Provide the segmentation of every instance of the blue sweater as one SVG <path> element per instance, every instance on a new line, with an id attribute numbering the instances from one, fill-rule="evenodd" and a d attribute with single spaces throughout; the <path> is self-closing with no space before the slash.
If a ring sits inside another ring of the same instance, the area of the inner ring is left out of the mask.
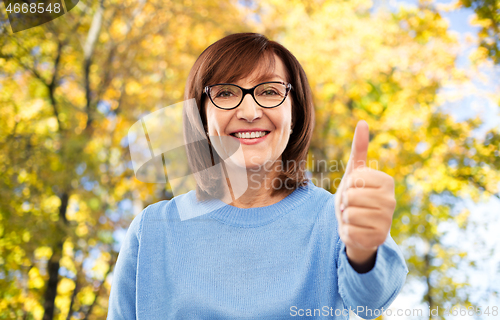
<path id="1" fill-rule="evenodd" d="M 160 319 L 318 319 L 348 319 L 349 308 L 367 320 L 377 317 L 382 309 L 386 310 L 402 288 L 408 272 L 403 255 L 391 236 L 377 250 L 375 266 L 368 273 L 358 274 L 351 266 L 346 255 L 345 246 L 338 236 L 333 194 L 310 183 L 299 188 L 279 202 L 269 206 L 245 209 L 223 204 L 221 200 L 198 202 L 194 191 L 148 206 L 131 223 L 119 253 L 114 272 L 109 300 L 108 320 L 127 319 L 151 320 Z M 206 214 L 180 221 L 178 207 L 205 210 Z"/>

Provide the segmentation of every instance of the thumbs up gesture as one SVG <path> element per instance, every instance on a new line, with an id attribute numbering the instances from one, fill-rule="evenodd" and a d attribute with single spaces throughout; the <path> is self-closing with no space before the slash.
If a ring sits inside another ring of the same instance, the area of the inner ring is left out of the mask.
<path id="1" fill-rule="evenodd" d="M 372 169 L 367 166 L 367 155 L 369 140 L 369 131 L 368 124 L 362 119 L 356 127 L 352 144 L 351 152 L 346 171 L 342 179 L 335 197 L 335 212 L 338 223 L 338 229 L 339 235 L 346 247 L 346 252 L 351 265 L 357 272 L 367 272 L 374 266 L 377 248 L 384 243 L 389 233 L 396 204 L 393 178 L 385 173 L 377 170 Z"/>

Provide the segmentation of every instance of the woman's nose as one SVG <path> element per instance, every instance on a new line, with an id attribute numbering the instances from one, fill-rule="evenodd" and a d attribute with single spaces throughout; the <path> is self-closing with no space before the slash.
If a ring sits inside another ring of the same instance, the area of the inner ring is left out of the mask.
<path id="1" fill-rule="evenodd" d="M 240 106 L 236 109 L 237 111 L 237 118 L 240 119 L 244 119 L 248 121 L 249 122 L 253 122 L 253 121 L 262 117 L 262 108 L 258 105 L 250 94 L 246 94 Z"/>

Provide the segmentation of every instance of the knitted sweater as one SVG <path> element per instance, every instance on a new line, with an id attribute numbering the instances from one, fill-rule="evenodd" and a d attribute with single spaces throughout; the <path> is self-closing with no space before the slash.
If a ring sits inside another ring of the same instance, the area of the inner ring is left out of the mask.
<path id="1" fill-rule="evenodd" d="M 360 274 L 350 266 L 343 243 L 338 235 L 334 206 L 334 195 L 310 182 L 306 186 L 300 187 L 279 202 L 269 206 L 244 209 L 227 205 L 216 199 L 198 202 L 194 191 L 149 206 L 133 219 L 122 244 L 113 274 L 107 320 L 134 319 L 144 320 L 167 319 L 300 319 L 348 319 L 349 309 L 364 318 L 372 319 L 388 308 L 403 286 L 408 272 L 403 255 L 390 235 L 377 251 L 375 265 L 370 271 Z M 180 220 L 178 208 L 204 210 L 205 214 L 186 220 Z"/>

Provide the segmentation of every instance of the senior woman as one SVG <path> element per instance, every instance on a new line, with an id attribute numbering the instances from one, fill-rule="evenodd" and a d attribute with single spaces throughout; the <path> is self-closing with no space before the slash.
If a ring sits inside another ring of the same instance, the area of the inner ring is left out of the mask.
<path id="1" fill-rule="evenodd" d="M 355 133 L 349 162 L 336 196 L 316 186 L 306 177 L 305 162 L 314 124 L 312 95 L 305 73 L 296 58 L 283 46 L 259 34 L 244 33 L 229 35 L 208 47 L 198 58 L 189 75 L 185 93 L 186 100 L 194 99 L 201 121 L 199 128 L 189 128 L 205 135 L 210 147 L 208 153 L 192 144 L 186 147 L 191 169 L 199 173 L 197 189 L 147 207 L 132 222 L 122 245 L 115 268 L 109 302 L 108 319 L 284 319 L 300 317 L 348 319 L 350 309 L 363 318 L 375 318 L 387 309 L 403 286 L 408 270 L 401 252 L 389 233 L 395 205 L 393 179 L 384 173 L 364 167 L 368 143 L 368 127 L 365 121 L 359 121 Z M 194 211 L 209 208 L 205 214 L 186 220 L 180 218 L 180 210 Z M 200 174 L 207 168 L 218 165 L 221 174 Z M 207 166 L 206 154 L 210 155 Z"/>

